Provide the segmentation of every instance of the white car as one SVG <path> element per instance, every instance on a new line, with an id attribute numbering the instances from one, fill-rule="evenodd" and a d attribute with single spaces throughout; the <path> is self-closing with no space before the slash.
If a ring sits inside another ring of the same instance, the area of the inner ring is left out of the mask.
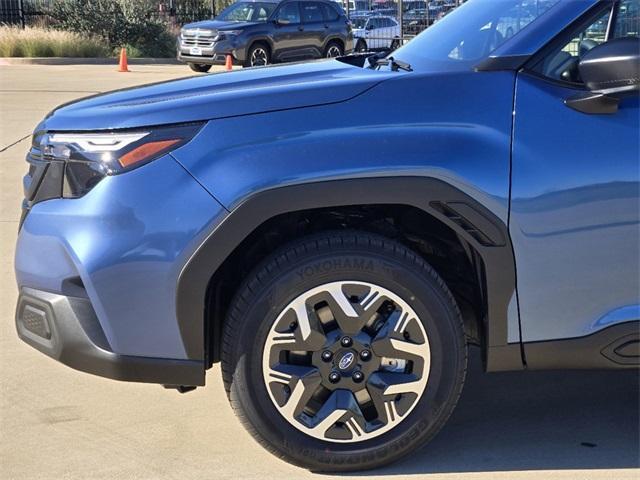
<path id="1" fill-rule="evenodd" d="M 366 16 L 351 19 L 353 26 L 353 34 L 355 42 L 355 51 L 362 52 L 373 50 L 394 50 L 400 46 L 400 26 L 397 20 L 390 16 Z"/>

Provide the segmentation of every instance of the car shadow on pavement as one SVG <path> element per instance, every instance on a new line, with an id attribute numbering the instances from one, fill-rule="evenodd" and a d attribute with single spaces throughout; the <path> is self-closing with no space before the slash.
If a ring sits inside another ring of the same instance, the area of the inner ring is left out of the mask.
<path id="1" fill-rule="evenodd" d="M 448 423 L 432 442 L 407 458 L 386 468 L 363 473 L 362 475 L 382 475 L 508 471 L 571 469 L 616 469 L 640 467 L 640 383 L 638 370 L 614 371 L 566 371 L 483 373 L 479 352 L 475 349 L 471 353 L 468 376 L 460 401 Z"/>

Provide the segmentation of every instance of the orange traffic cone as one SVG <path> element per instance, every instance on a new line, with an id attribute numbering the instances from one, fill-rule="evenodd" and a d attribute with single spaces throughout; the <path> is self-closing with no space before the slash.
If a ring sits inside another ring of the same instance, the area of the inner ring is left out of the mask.
<path id="1" fill-rule="evenodd" d="M 233 67 L 233 60 L 231 55 L 227 53 L 226 57 L 225 68 L 227 71 L 231 71 Z"/>
<path id="2" fill-rule="evenodd" d="M 128 64 L 127 57 L 126 48 L 121 48 L 119 63 L 119 67 L 118 71 L 121 72 L 131 72 L 128 68 Z"/>

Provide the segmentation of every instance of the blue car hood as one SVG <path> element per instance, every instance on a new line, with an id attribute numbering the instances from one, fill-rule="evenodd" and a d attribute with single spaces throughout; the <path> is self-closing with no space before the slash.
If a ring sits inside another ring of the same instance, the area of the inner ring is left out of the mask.
<path id="1" fill-rule="evenodd" d="M 199 76 L 122 90 L 90 97 L 61 106 L 49 114 L 39 126 L 37 130 L 93 130 L 127 128 L 210 120 L 220 118 L 342 102 L 359 95 L 385 79 L 400 74 L 359 68 L 335 60 L 241 70 L 225 73 Z"/>

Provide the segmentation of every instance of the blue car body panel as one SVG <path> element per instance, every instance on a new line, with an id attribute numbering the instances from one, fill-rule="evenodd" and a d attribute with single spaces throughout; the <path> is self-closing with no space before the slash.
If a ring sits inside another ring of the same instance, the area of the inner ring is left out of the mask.
<path id="1" fill-rule="evenodd" d="M 609 115 L 588 115 L 567 107 L 562 101 L 577 94 L 576 90 L 527 74 L 518 74 L 513 154 L 512 205 L 510 229 L 516 259 L 523 342 L 585 336 L 614 324 L 639 319 L 640 266 L 640 140 L 640 115 L 637 96 L 624 99 L 616 113 Z"/>
<path id="2" fill-rule="evenodd" d="M 21 229 L 16 250 L 15 266 L 18 285 L 56 293 L 66 293 L 65 279 L 80 277 L 112 351 L 116 354 L 179 359 L 186 358 L 175 314 L 175 285 L 182 266 L 201 242 L 208 229 L 223 219 L 227 212 L 170 156 L 166 156 L 124 175 L 107 177 L 82 198 L 51 200 L 34 205 Z"/>
<path id="3" fill-rule="evenodd" d="M 155 125 L 183 123 L 341 102 L 358 95 L 380 82 L 395 75 L 390 72 L 383 72 L 353 67 L 336 61 L 319 61 L 307 64 L 296 64 L 250 69 L 171 81 L 94 96 L 60 107 L 53 112 L 38 126 L 38 130 L 62 131 L 67 130 L 96 130 L 145 127 Z"/>
<path id="4" fill-rule="evenodd" d="M 394 74 L 393 78 L 348 101 L 339 104 L 211 121 L 190 143 L 174 152 L 175 157 L 226 207 L 231 210 L 253 194 L 262 190 L 300 183 L 368 176 L 426 176 L 445 180 L 484 204 L 506 224 L 508 207 L 511 122 L 514 80 L 513 72 L 463 72 L 454 74 Z M 472 88 L 482 82 L 483 96 L 477 96 Z M 251 132 L 251 141 L 247 141 L 247 132 Z M 428 95 L 432 91 L 438 91 L 439 95 Z"/>

